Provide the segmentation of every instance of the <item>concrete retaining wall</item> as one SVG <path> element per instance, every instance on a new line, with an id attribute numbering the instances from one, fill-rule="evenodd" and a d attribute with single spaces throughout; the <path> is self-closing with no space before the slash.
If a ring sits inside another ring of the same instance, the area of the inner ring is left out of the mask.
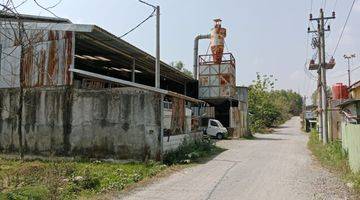
<path id="1" fill-rule="evenodd" d="M 166 152 L 170 152 L 175 150 L 179 148 L 185 141 L 188 142 L 193 142 L 197 140 L 201 140 L 203 135 L 202 132 L 195 132 L 197 133 L 193 133 L 178 135 L 168 137 L 164 137 L 163 146 L 163 151 Z"/>
<path id="2" fill-rule="evenodd" d="M 343 148 L 348 154 L 350 167 L 353 172 L 355 173 L 360 172 L 360 125 L 349 124 L 343 123 L 342 126 L 342 144 Z"/>
<path id="3" fill-rule="evenodd" d="M 0 150 L 5 153 L 19 151 L 21 142 L 26 154 L 43 155 L 50 155 L 81 156 L 103 158 L 128 159 L 161 159 L 161 106 L 162 98 L 159 94 L 134 88 L 127 88 L 96 90 L 81 90 L 64 87 L 50 88 L 26 89 L 23 108 L 22 137 L 21 141 L 17 130 L 18 118 L 16 112 L 19 100 L 19 89 L 0 89 Z"/>

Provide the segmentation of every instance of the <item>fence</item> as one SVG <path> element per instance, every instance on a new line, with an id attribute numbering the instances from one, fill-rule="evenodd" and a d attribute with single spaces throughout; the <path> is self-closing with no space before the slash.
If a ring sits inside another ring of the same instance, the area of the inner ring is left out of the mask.
<path id="1" fill-rule="evenodd" d="M 360 125 L 351 124 L 347 123 L 343 123 L 342 126 L 342 146 L 344 150 L 348 153 L 349 158 L 349 162 L 351 170 L 356 173 L 360 171 Z"/>

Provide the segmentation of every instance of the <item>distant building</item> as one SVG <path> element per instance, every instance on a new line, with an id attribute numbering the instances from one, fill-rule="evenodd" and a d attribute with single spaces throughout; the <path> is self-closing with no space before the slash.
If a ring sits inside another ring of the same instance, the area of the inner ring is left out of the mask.
<path id="1" fill-rule="evenodd" d="M 360 122 L 360 80 L 349 87 L 350 98 L 347 100 L 339 104 L 338 106 L 341 110 L 341 114 L 342 113 L 344 117 L 344 121 L 351 123 L 355 123 L 359 124 Z"/>

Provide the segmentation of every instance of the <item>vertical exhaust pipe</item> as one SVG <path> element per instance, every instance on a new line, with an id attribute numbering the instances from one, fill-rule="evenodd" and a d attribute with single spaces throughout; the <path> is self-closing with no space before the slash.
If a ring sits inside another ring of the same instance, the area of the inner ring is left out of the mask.
<path id="1" fill-rule="evenodd" d="M 195 37 L 194 44 L 194 60 L 193 71 L 194 79 L 198 80 L 198 52 L 199 44 L 199 40 L 204 39 L 210 39 L 211 37 L 211 35 L 209 34 L 205 35 L 199 35 Z"/>

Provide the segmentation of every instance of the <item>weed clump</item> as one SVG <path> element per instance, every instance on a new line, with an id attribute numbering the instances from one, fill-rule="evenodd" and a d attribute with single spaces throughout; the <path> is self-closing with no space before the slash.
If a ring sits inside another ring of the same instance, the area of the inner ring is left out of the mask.
<path id="1" fill-rule="evenodd" d="M 216 154 L 222 151 L 224 151 L 220 148 L 215 146 L 214 142 L 212 140 L 208 139 L 204 139 L 193 142 L 184 141 L 184 142 L 178 149 L 174 151 L 168 152 L 165 154 L 163 162 L 167 165 L 182 164 L 188 164 L 192 162 L 196 162 L 202 159 Z"/>
<path id="2" fill-rule="evenodd" d="M 311 151 L 315 157 L 319 160 L 322 165 L 335 171 L 339 173 L 345 181 L 353 184 L 355 190 L 360 194 L 360 174 L 351 172 L 348 160 L 348 156 L 344 150 L 343 152 L 341 141 L 333 141 L 328 144 L 324 145 L 319 139 L 318 133 L 314 129 L 310 135 L 308 146 Z"/>

